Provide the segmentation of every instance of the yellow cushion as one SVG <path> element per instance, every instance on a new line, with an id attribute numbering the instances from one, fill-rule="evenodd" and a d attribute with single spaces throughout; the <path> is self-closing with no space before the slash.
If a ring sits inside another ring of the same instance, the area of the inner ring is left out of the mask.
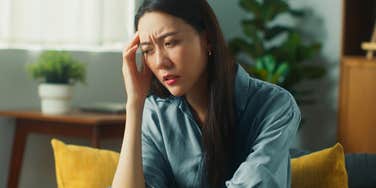
<path id="1" fill-rule="evenodd" d="M 292 184 L 292 188 L 348 188 L 348 182 L 347 173 L 345 168 L 345 164 L 344 153 L 343 148 L 341 144 L 337 143 L 336 145 L 330 148 L 319 151 L 297 158 L 291 160 Z"/>
<path id="2" fill-rule="evenodd" d="M 79 146 L 71 145 L 67 145 L 61 141 L 52 138 L 51 142 L 54 152 L 56 173 L 57 183 L 59 188 L 105 188 L 110 186 L 115 172 L 119 157 L 118 153 L 113 151 L 96 149 L 88 147 Z"/>

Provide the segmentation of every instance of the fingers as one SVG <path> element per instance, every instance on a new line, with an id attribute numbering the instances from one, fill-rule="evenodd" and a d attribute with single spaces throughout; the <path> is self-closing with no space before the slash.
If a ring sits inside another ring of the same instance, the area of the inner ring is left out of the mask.
<path id="1" fill-rule="evenodd" d="M 137 49 L 138 45 L 140 42 L 140 37 L 137 31 L 134 37 L 128 46 L 129 47 L 127 47 L 123 49 L 123 60 L 132 60 L 132 58 L 134 59 L 134 57 L 131 57 L 135 55 L 134 54 Z"/>
<path id="2" fill-rule="evenodd" d="M 124 68 L 128 68 L 132 71 L 131 72 L 137 71 L 137 69 L 135 59 L 135 55 L 138 48 L 138 45 L 135 45 L 129 49 L 125 52 L 125 54 L 123 58 L 123 64 Z"/>
<path id="3" fill-rule="evenodd" d="M 125 53 L 127 57 L 128 57 L 135 54 L 139 46 L 137 45 L 138 44 L 134 45 L 128 49 Z"/>
<path id="4" fill-rule="evenodd" d="M 129 49 L 133 47 L 135 45 L 139 44 L 140 40 L 138 32 L 136 32 L 134 37 L 130 43 L 127 48 Z"/>

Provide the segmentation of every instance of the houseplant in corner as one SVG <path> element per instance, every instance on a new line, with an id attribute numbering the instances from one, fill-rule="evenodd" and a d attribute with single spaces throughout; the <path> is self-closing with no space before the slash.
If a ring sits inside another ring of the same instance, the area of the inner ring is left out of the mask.
<path id="1" fill-rule="evenodd" d="M 313 90 L 305 90 L 299 89 L 295 86 L 305 80 L 321 78 L 326 72 L 322 65 L 313 63 L 312 59 L 318 55 L 322 45 L 308 37 L 304 37 L 296 25 L 283 23 L 278 22 L 277 17 L 285 15 L 294 20 L 302 19 L 305 14 L 305 11 L 291 8 L 287 0 L 239 0 L 239 5 L 247 13 L 247 17 L 241 21 L 244 36 L 232 38 L 229 42 L 229 46 L 233 54 L 237 59 L 250 74 L 260 79 L 280 85 L 292 93 L 299 104 L 310 104 L 314 102 L 310 95 Z"/>
<path id="2" fill-rule="evenodd" d="M 70 103 L 72 96 L 73 90 L 73 86 L 76 82 L 80 82 L 84 83 L 86 75 L 86 69 L 85 65 L 72 58 L 68 52 L 58 51 L 43 51 L 40 56 L 35 63 L 28 64 L 27 69 L 31 76 L 35 79 L 42 80 L 38 88 L 38 92 L 41 99 L 41 107 L 42 113 L 47 114 L 64 114 L 70 112 Z"/>

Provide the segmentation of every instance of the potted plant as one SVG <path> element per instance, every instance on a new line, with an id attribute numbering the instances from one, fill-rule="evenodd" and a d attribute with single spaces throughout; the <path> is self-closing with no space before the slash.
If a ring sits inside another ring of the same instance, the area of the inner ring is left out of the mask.
<path id="1" fill-rule="evenodd" d="M 35 63 L 28 64 L 27 69 L 28 71 L 34 79 L 39 79 L 42 81 L 38 88 L 38 93 L 41 99 L 41 107 L 42 113 L 47 114 L 62 114 L 66 113 L 70 111 L 70 103 L 72 96 L 73 90 L 73 86 L 76 82 L 80 82 L 84 83 L 86 75 L 86 69 L 85 65 L 75 60 L 71 56 L 68 52 L 60 51 L 43 51 L 40 56 Z"/>
<path id="2" fill-rule="evenodd" d="M 298 90 L 295 86 L 303 80 L 321 78 L 326 72 L 323 66 L 312 63 L 311 59 L 319 53 L 321 48 L 321 44 L 313 40 L 303 39 L 302 34 L 296 26 L 289 24 L 287 25 L 276 22 L 276 18 L 282 15 L 286 15 L 293 19 L 299 19 L 303 17 L 305 12 L 301 10 L 292 9 L 286 0 L 239 0 L 239 4 L 249 15 L 241 21 L 244 37 L 235 37 L 229 41 L 229 46 L 233 54 L 237 57 L 237 61 L 252 75 L 260 79 L 278 84 L 291 92 L 294 96 L 299 104 L 309 104 L 313 102 L 309 95 L 311 91 Z"/>

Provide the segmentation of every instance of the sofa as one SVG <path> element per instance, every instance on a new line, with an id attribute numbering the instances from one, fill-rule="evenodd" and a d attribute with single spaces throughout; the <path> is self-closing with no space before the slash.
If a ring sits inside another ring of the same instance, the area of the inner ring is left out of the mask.
<path id="1" fill-rule="evenodd" d="M 376 154 L 345 154 L 342 145 L 338 143 L 333 146 L 319 151 L 310 151 L 294 149 L 290 149 L 291 159 L 291 188 L 376 188 Z M 51 142 L 53 149 L 54 155 L 57 184 L 59 188 L 106 188 L 110 186 L 114 175 L 119 157 L 119 152 L 102 149 L 66 144 L 58 139 L 52 139 Z"/>
<path id="2" fill-rule="evenodd" d="M 376 188 L 376 154 L 357 153 L 359 154 L 345 154 L 345 162 L 346 170 L 348 178 L 348 188 Z M 295 149 L 291 149 L 290 152 L 292 158 L 296 158 L 312 153 L 311 151 Z"/>

